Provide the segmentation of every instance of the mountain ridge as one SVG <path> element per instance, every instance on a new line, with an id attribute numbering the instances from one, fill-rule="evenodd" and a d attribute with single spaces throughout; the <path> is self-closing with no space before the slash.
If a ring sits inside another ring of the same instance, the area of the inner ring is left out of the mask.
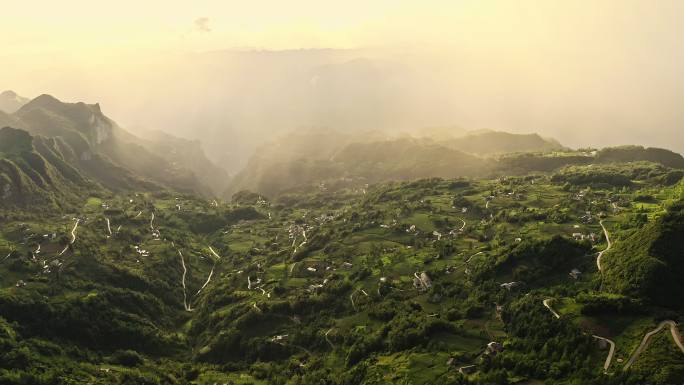
<path id="1" fill-rule="evenodd" d="M 187 147 L 187 143 L 179 139 L 165 138 L 167 145 L 159 147 L 154 140 L 145 140 L 127 131 L 103 114 L 99 104 L 73 103 L 65 103 L 48 94 L 43 94 L 26 103 L 13 114 L 0 115 L 0 123 L 25 129 L 33 134 L 49 137 L 59 137 L 71 148 L 74 155 L 68 158 L 72 165 L 82 170 L 85 174 L 110 188 L 117 189 L 133 185 L 142 186 L 137 179 L 136 174 L 157 183 L 183 191 L 211 195 L 217 190 L 221 190 L 224 182 L 228 177 L 224 171 L 210 162 L 199 147 L 195 149 L 192 156 L 181 159 L 176 158 L 177 152 L 168 151 L 170 147 L 180 148 Z"/>
<path id="2" fill-rule="evenodd" d="M 486 130 L 475 132 L 447 129 L 432 129 L 433 137 L 414 134 L 391 136 L 379 132 L 360 135 L 336 132 L 301 132 L 276 139 L 258 149 L 243 169 L 234 176 L 224 196 L 228 198 L 238 191 L 249 190 L 269 196 L 274 196 L 294 188 L 300 191 L 307 189 L 326 188 L 361 187 L 366 184 L 394 180 L 437 177 L 451 178 L 460 176 L 521 175 L 536 171 L 548 172 L 574 165 L 603 164 L 647 161 L 678 169 L 684 168 L 684 156 L 665 149 L 634 146 L 611 147 L 598 150 L 574 150 L 564 147 L 557 140 L 543 138 L 537 134 L 516 134 Z"/>
<path id="3" fill-rule="evenodd" d="M 11 90 L 7 90 L 0 93 L 0 112 L 2 112 L 10 114 L 16 111 L 24 105 L 29 102 L 29 99 L 18 95 L 18 94 Z"/>

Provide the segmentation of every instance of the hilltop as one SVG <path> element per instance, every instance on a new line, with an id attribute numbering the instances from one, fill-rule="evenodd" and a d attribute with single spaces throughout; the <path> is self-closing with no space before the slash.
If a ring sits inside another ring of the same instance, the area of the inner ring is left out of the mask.
<path id="1" fill-rule="evenodd" d="M 0 93 L 0 111 L 9 114 L 13 113 L 24 105 L 29 102 L 30 99 L 20 96 L 13 91 L 7 90 Z"/>
<path id="2" fill-rule="evenodd" d="M 190 192 L 208 196 L 213 194 L 213 189 L 221 190 L 228 177 L 221 169 L 211 163 L 195 143 L 193 153 L 182 152 L 186 157 L 179 156 L 179 149 L 189 150 L 194 147 L 189 142 L 169 136 L 158 136 L 151 139 L 143 139 L 132 134 L 119 126 L 102 112 L 99 104 L 65 103 L 49 95 L 41 95 L 24 104 L 13 114 L 0 115 L 0 123 L 9 126 L 26 130 L 31 134 L 59 140 L 63 160 L 83 174 L 108 189 L 119 190 L 155 185 L 163 186 L 186 192 Z"/>
<path id="3" fill-rule="evenodd" d="M 482 155 L 488 155 L 512 153 L 523 152 L 536 152 L 560 150 L 566 149 L 559 142 L 553 139 L 546 139 L 535 133 L 531 134 L 514 134 L 505 132 L 493 131 L 481 131 L 473 133 L 469 133 L 463 136 L 444 141 L 444 145 L 451 148 L 470 153 Z"/>

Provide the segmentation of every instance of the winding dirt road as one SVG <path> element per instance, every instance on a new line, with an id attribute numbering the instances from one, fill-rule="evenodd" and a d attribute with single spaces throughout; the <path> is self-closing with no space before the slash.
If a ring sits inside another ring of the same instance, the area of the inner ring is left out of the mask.
<path id="1" fill-rule="evenodd" d="M 208 247 L 210 251 L 214 256 L 220 260 L 221 258 L 214 250 L 211 246 L 208 246 Z"/>
<path id="2" fill-rule="evenodd" d="M 480 254 L 484 253 L 485 252 L 482 251 L 478 252 L 470 256 L 465 262 L 467 265 L 471 260 L 472 258 Z"/>
<path id="3" fill-rule="evenodd" d="M 610 346 L 609 352 L 604 364 L 604 374 L 608 369 L 612 361 L 615 351 L 615 347 L 616 347 L 615 343 L 611 340 L 606 338 L 595 335 L 591 335 L 593 337 L 600 340 L 606 341 Z"/>
<path id="4" fill-rule="evenodd" d="M 200 293 L 209 283 L 210 282 L 214 272 L 215 265 L 213 266 L 211 270 L 206 281 L 202 286 L 197 292 L 195 295 L 196 296 L 200 294 Z"/>
<path id="5" fill-rule="evenodd" d="M 356 310 L 356 307 L 353 298 L 354 294 L 355 294 L 360 291 L 361 292 L 365 295 L 368 296 L 368 294 L 364 291 L 366 290 L 360 289 L 356 289 L 355 291 L 351 293 L 349 297 L 353 308 Z"/>
<path id="6" fill-rule="evenodd" d="M 76 240 L 76 234 L 75 232 L 80 222 L 80 219 L 76 219 L 76 222 L 72 230 L 71 231 L 71 237 L 72 237 L 70 241 L 60 253 L 59 255 L 61 256 L 62 255 L 66 252 L 69 246 L 70 245 L 74 244 Z"/>
<path id="7" fill-rule="evenodd" d="M 331 341 L 328 336 L 328 335 L 333 329 L 334 328 L 330 328 L 330 329 L 326 331 L 324 335 L 325 339 L 327 342 L 331 347 L 334 351 L 335 347 L 334 345 Z"/>
<path id="8" fill-rule="evenodd" d="M 550 303 L 553 299 L 547 299 L 543 300 L 543 304 L 558 320 L 560 317 L 560 316 L 556 311 L 551 308 Z"/>
<path id="9" fill-rule="evenodd" d="M 75 242 L 76 238 L 76 234 L 75 232 L 80 222 L 80 219 L 77 219 L 75 224 L 71 232 L 72 239 L 71 239 L 70 243 L 72 244 Z"/>
<path id="10" fill-rule="evenodd" d="M 681 336 L 677 328 L 677 324 L 671 320 L 665 320 L 660 323 L 657 328 L 645 334 L 639 346 L 638 347 L 629 359 L 623 368 L 623 372 L 629 369 L 629 368 L 639 356 L 647 347 L 650 342 L 652 337 L 660 332 L 665 326 L 669 326 L 673 340 L 680 350 L 684 353 L 684 344 L 682 341 Z"/>
<path id="11" fill-rule="evenodd" d="M 609 235 L 604 225 L 603 226 L 603 221 L 602 219 L 599 223 L 601 226 L 604 232 L 605 237 L 607 242 L 607 248 L 602 251 L 598 254 L 596 262 L 599 272 L 602 272 L 601 257 L 602 259 L 603 254 L 607 251 L 612 247 L 612 244 L 610 240 Z"/>
<path id="12" fill-rule="evenodd" d="M 194 310 L 188 305 L 187 301 L 187 297 L 185 279 L 187 271 L 184 261 L 184 258 L 181 251 L 179 250 L 178 249 L 178 253 L 180 257 L 183 270 L 182 279 L 181 281 L 183 289 L 184 302 L 184 306 L 185 310 L 189 312 L 190 312 Z"/>

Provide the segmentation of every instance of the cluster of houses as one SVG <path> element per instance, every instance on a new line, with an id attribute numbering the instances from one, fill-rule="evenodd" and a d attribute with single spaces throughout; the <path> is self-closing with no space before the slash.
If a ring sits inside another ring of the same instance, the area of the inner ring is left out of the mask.
<path id="1" fill-rule="evenodd" d="M 296 249 L 306 244 L 307 240 L 306 232 L 314 229 L 314 227 L 310 225 L 305 224 L 301 225 L 295 224 L 291 224 L 288 228 L 288 239 L 292 239 L 292 247 Z M 299 237 L 303 237 L 303 241 L 299 244 L 296 243 Z"/>
<path id="2" fill-rule="evenodd" d="M 288 338 L 288 335 L 286 334 L 282 335 L 277 335 L 271 338 L 270 342 L 279 342 L 284 340 Z"/>
<path id="3" fill-rule="evenodd" d="M 495 355 L 503 351 L 503 346 L 501 343 L 492 341 L 493 342 L 488 343 L 486 348 L 485 350 L 485 354 L 491 355 Z"/>
<path id="4" fill-rule="evenodd" d="M 572 232 L 572 237 L 576 240 L 580 241 L 585 240 L 589 240 L 593 243 L 597 241 L 597 237 L 595 233 L 583 234 L 584 233 L 575 232 L 573 234 Z"/>
<path id="5" fill-rule="evenodd" d="M 314 218 L 314 220 L 321 224 L 334 221 L 334 220 L 338 217 L 332 214 L 324 213 L 319 216 Z"/>
<path id="6" fill-rule="evenodd" d="M 257 285 L 258 285 L 262 282 L 261 278 L 257 278 L 256 281 L 252 281 L 250 276 L 248 276 L 247 279 L 248 287 L 247 285 L 248 290 L 252 290 L 253 288 L 257 288 L 256 284 Z"/>
<path id="7" fill-rule="evenodd" d="M 325 286 L 326 283 L 327 285 L 328 279 L 324 279 L 321 284 L 313 284 L 309 285 L 308 291 L 313 293 L 317 293 L 317 291 Z"/>
<path id="8" fill-rule="evenodd" d="M 135 251 L 142 257 L 147 257 L 150 255 L 148 250 L 143 249 L 136 245 L 137 246 L 134 246 Z"/>
<path id="9" fill-rule="evenodd" d="M 509 291 L 514 288 L 519 286 L 523 283 L 521 282 L 517 282 L 513 281 L 515 282 L 509 282 L 500 284 L 500 287 L 505 289 Z"/>
<path id="10" fill-rule="evenodd" d="M 575 268 L 574 268 L 570 271 L 569 275 L 571 278 L 576 280 L 579 279 L 582 273 L 579 269 Z"/>
<path id="11" fill-rule="evenodd" d="M 501 352 L 505 349 L 502 344 L 498 342 L 492 341 L 487 344 L 483 354 L 489 356 L 494 356 Z M 477 370 L 477 364 L 472 364 L 459 367 L 458 372 L 464 375 L 474 374 Z M 446 362 L 447 366 L 452 366 L 456 363 L 456 359 L 454 357 L 450 357 Z"/>
<path id="12" fill-rule="evenodd" d="M 586 211 L 585 213 L 580 219 L 582 223 L 587 224 L 591 223 L 594 220 L 590 211 Z"/>
<path id="13" fill-rule="evenodd" d="M 418 235 L 419 231 L 416 227 L 416 225 L 412 224 L 405 231 L 410 234 L 417 235 Z M 443 234 L 435 230 L 432 232 L 432 236 L 433 236 L 439 240 L 443 237 Z M 460 233 L 460 230 L 451 230 L 448 234 L 455 237 L 456 235 Z M 388 225 L 380 225 L 381 227 L 386 228 L 390 228 L 390 226 Z M 395 219 L 393 225 L 396 225 L 396 221 Z"/>
<path id="14" fill-rule="evenodd" d="M 57 259 L 56 259 L 48 263 L 44 260 L 43 261 L 43 269 L 42 273 L 45 274 L 49 274 L 54 269 L 59 269 L 63 264 L 62 262 Z"/>
<path id="15" fill-rule="evenodd" d="M 426 272 L 421 272 L 420 276 L 418 273 L 414 273 L 413 286 L 419 291 L 426 291 L 430 289 L 432 285 L 431 279 L 430 278 L 427 274 Z"/>
<path id="16" fill-rule="evenodd" d="M 256 202 L 256 205 L 264 207 L 269 205 L 268 201 L 266 201 L 263 197 L 259 196 Z"/>

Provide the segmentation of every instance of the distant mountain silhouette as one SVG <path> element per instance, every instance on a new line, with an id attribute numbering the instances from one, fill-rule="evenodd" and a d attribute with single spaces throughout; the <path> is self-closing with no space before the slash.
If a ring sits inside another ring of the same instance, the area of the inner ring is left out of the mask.
<path id="1" fill-rule="evenodd" d="M 357 135 L 335 132 L 313 131 L 309 133 L 299 133 L 285 136 L 259 148 L 252 157 L 245 168 L 234 177 L 226 194 L 227 197 L 238 191 L 247 189 L 270 195 L 294 189 L 304 189 L 323 183 L 333 186 L 356 186 L 380 181 L 401 180 L 429 177 L 451 177 L 472 175 L 489 170 L 491 162 L 445 146 L 432 140 L 407 137 L 395 138 L 388 138 L 379 133 L 370 133 Z"/>
<path id="2" fill-rule="evenodd" d="M 559 150 L 564 148 L 558 141 L 551 139 L 546 139 L 535 133 L 531 134 L 517 134 L 505 132 L 493 131 L 482 131 L 484 132 L 470 133 L 464 136 L 442 142 L 445 146 L 466 152 L 483 155 L 522 152 L 531 152 L 555 150 Z"/>
<path id="3" fill-rule="evenodd" d="M 575 151 L 564 147 L 557 140 L 544 138 L 536 134 L 518 134 L 486 130 L 466 131 L 456 128 L 422 130 L 416 137 L 408 134 L 392 138 L 380 132 L 357 133 L 328 130 L 300 131 L 280 137 L 259 148 L 240 172 L 235 175 L 224 195 L 228 197 L 239 191 L 248 190 L 270 196 L 290 191 L 304 190 L 319 187 L 331 188 L 359 186 L 376 182 L 437 177 L 449 178 L 465 176 L 522 175 L 531 172 L 549 172 L 565 166 L 597 163 L 651 161 L 672 168 L 684 168 L 684 157 L 669 150 L 633 146 L 605 148 L 599 151 Z"/>
<path id="4" fill-rule="evenodd" d="M 680 168 L 684 168 L 684 156 L 666 149 L 656 148 L 645 148 L 642 146 L 632 146 L 609 147 L 598 151 L 596 157 L 599 162 L 620 162 L 649 161 L 659 163 L 667 167 Z"/>
<path id="5" fill-rule="evenodd" d="M 0 93 L 0 111 L 10 114 L 15 112 L 25 104 L 29 102 L 29 99 L 18 95 L 13 91 L 7 90 Z"/>
<path id="6" fill-rule="evenodd" d="M 209 183 L 219 187 L 227 178 L 227 174 L 207 160 L 200 148 L 187 141 L 167 136 L 163 139 L 143 139 L 128 132 L 102 113 L 99 104 L 71 103 L 62 102 L 52 96 L 43 94 L 26 103 L 13 114 L 0 115 L 0 124 L 24 129 L 33 135 L 49 138 L 58 138 L 65 148 L 63 152 L 64 159 L 86 176 L 108 188 L 118 190 L 154 185 L 165 186 L 181 191 L 209 195 L 213 193 Z M 189 148 L 193 148 L 191 156 L 187 156 Z M 149 181 L 141 184 L 142 179 Z"/>

